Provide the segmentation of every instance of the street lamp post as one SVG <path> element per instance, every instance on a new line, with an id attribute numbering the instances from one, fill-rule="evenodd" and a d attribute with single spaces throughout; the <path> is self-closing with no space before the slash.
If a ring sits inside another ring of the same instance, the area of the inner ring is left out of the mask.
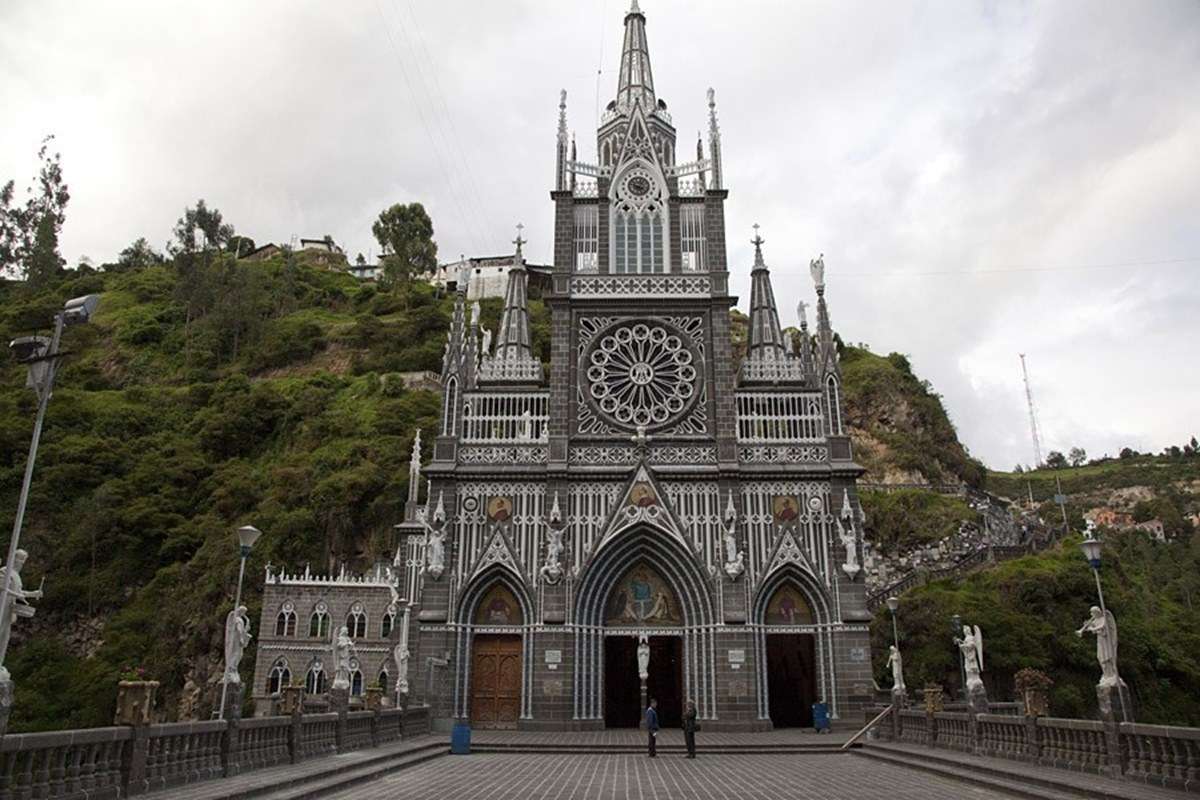
<path id="1" fill-rule="evenodd" d="M 887 606 L 891 613 L 892 618 L 893 636 L 893 644 L 898 648 L 898 636 L 897 613 L 899 602 L 898 597 L 892 596 L 886 600 Z"/>
<path id="2" fill-rule="evenodd" d="M 1093 572 L 1101 610 L 1103 615 L 1108 616 L 1099 575 L 1101 563 L 1101 542 L 1095 538 L 1094 523 L 1089 520 L 1085 532 L 1085 538 L 1079 545 Z"/>
<path id="3" fill-rule="evenodd" d="M 240 560 L 239 573 L 234 605 L 235 610 L 239 608 L 246 562 L 254 544 L 261 535 L 261 531 L 250 525 L 239 527 L 237 532 L 239 543 Z M 219 718 L 224 719 L 226 711 L 226 702 L 228 690 L 228 673 L 230 665 L 226 664 L 222 677 L 222 691 Z"/>
<path id="4" fill-rule="evenodd" d="M 39 401 L 32 437 L 6 560 L 3 591 L 0 595 L 0 625 L 7 629 L 12 619 L 14 564 L 17 554 L 40 437 L 49 400 L 51 396 L 61 356 L 59 347 L 64 327 L 88 322 L 98 305 L 99 296 L 94 294 L 70 299 L 55 316 L 54 332 L 50 338 L 42 336 L 26 336 L 17 338 L 10 343 L 10 348 L 21 362 L 28 365 L 27 386 L 35 391 Z M 5 634 L 0 649 L 0 680 L 8 680 L 8 672 L 3 666 L 6 655 L 8 638 Z"/>

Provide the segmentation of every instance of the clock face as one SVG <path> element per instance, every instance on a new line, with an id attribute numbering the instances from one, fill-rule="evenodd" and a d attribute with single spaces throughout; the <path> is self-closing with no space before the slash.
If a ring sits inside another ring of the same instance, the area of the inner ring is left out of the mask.
<path id="1" fill-rule="evenodd" d="M 637 175 L 630 179 L 627 185 L 629 193 L 635 196 L 646 196 L 651 190 L 651 183 L 645 176 Z"/>

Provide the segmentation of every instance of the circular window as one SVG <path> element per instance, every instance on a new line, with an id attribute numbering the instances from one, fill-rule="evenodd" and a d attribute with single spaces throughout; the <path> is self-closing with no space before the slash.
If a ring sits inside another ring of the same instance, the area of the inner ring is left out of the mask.
<path id="1" fill-rule="evenodd" d="M 615 327 L 597 338 L 585 357 L 581 366 L 587 384 L 589 397 L 598 412 L 618 426 L 631 429 L 641 426 L 659 428 L 677 418 L 695 403 L 699 395 L 700 359 L 680 335 L 663 325 L 651 322 L 636 322 Z"/>

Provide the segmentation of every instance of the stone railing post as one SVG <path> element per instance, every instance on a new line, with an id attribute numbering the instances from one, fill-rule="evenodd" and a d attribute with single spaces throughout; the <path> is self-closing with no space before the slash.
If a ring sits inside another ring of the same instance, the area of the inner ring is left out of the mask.
<path id="1" fill-rule="evenodd" d="M 927 737 L 928 747 L 937 748 L 938 732 L 938 720 L 936 712 L 931 712 L 927 711 L 926 715 L 927 719 Z"/>
<path id="2" fill-rule="evenodd" d="M 370 731 L 371 745 L 373 748 L 379 746 L 380 742 L 381 717 L 379 708 L 374 708 L 370 720 Z"/>
<path id="3" fill-rule="evenodd" d="M 1124 760 L 1121 747 L 1120 725 L 1115 719 L 1108 719 L 1103 721 L 1104 729 L 1104 757 L 1107 764 L 1107 773 L 1113 778 L 1120 778 L 1124 772 Z"/>
<path id="4" fill-rule="evenodd" d="M 1027 714 L 1023 716 L 1023 721 L 1025 736 L 1025 754 L 1028 760 L 1034 763 L 1038 763 L 1041 755 L 1040 734 L 1040 728 L 1037 723 L 1037 717 Z"/>
<path id="5" fill-rule="evenodd" d="M 122 794 L 127 797 L 144 793 L 146 789 L 146 769 L 149 745 L 149 725 L 144 725 L 129 725 L 131 736 L 122 752 L 121 763 L 121 785 L 123 790 Z"/>
<path id="6" fill-rule="evenodd" d="M 898 743 L 901 741 L 902 730 L 901 711 L 903 707 L 893 702 L 891 718 L 892 736 L 892 741 Z"/>
<path id="7" fill-rule="evenodd" d="M 336 752 L 341 753 L 346 751 L 347 745 L 347 732 L 348 722 L 347 717 L 349 709 L 349 689 L 330 689 L 328 693 L 331 709 L 337 713 L 336 729 Z"/>
<path id="8" fill-rule="evenodd" d="M 239 720 L 236 718 L 226 719 L 221 741 L 221 755 L 222 776 L 229 777 L 239 774 L 241 760 L 239 756 L 240 739 L 239 734 Z"/>
<path id="9" fill-rule="evenodd" d="M 290 717 L 290 723 L 288 733 L 289 762 L 293 764 L 299 763 L 302 758 L 303 712 L 303 703 L 298 703 L 293 708 Z"/>

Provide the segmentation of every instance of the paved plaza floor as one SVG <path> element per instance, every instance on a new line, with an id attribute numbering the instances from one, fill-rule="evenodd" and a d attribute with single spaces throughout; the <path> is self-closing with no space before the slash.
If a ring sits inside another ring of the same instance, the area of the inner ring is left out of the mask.
<path id="1" fill-rule="evenodd" d="M 851 755 L 769 755 L 723 754 L 705 756 L 702 751 L 695 761 L 676 754 L 650 759 L 642 755 L 477 754 L 466 756 L 447 756 L 328 797 L 338 800 L 405 800 L 467 798 L 474 800 L 602 799 L 675 800 L 733 798 L 748 800 L 852 798 L 859 800 L 957 800 L 997 797 L 993 791 L 875 762 Z"/>

